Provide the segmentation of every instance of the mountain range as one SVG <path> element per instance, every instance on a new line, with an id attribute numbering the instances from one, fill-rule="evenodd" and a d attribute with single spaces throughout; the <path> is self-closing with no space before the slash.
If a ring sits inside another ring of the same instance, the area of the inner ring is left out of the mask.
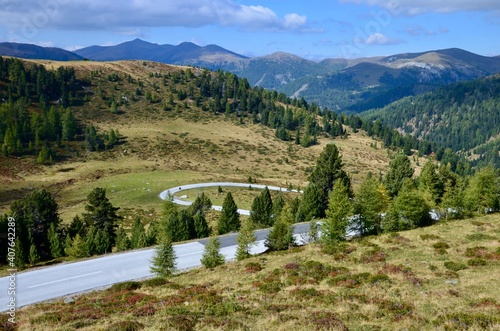
<path id="1" fill-rule="evenodd" d="M 269 55 L 251 58 L 233 52 L 216 45 L 199 46 L 193 43 L 185 42 L 178 45 L 162 45 L 137 39 L 112 46 L 91 46 L 70 52 L 59 49 L 41 47 L 32 45 L 14 44 L 9 48 L 7 43 L 0 44 L 0 54 L 22 57 L 62 60 L 88 59 L 98 61 L 132 60 L 146 60 L 179 65 L 189 65 L 216 70 L 220 69 L 230 71 L 241 77 L 246 77 L 251 85 L 277 90 L 293 97 L 302 97 L 308 101 L 339 112 L 355 113 L 385 106 L 405 96 L 415 95 L 434 90 L 439 87 L 466 80 L 470 80 L 500 73 L 500 56 L 486 57 L 456 48 L 355 59 L 331 58 L 316 62 L 283 52 L 276 52 Z"/>
<path id="2" fill-rule="evenodd" d="M 63 49 L 52 47 L 43 47 L 31 44 L 18 43 L 6 42 L 2 42 L 0 45 L 0 55 L 24 58 L 29 59 L 45 59 L 59 61 L 63 61 L 82 60 L 84 58 L 72 52 Z"/>

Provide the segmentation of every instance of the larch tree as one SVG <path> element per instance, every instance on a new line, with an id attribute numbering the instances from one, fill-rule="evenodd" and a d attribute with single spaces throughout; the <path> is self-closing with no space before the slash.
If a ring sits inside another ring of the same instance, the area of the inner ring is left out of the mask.
<path id="1" fill-rule="evenodd" d="M 346 233 L 349 223 L 349 216 L 352 214 L 353 208 L 352 202 L 350 200 L 350 195 L 349 188 L 341 181 L 337 181 L 329 195 L 329 201 L 328 208 L 326 212 L 327 216 L 321 228 L 322 234 L 321 239 L 323 246 L 329 248 L 346 239 Z"/>

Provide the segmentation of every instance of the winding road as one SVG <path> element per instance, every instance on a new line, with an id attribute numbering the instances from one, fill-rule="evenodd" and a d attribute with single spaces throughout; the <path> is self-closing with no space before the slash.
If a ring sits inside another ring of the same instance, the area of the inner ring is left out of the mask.
<path id="1" fill-rule="evenodd" d="M 49 267 L 20 272 L 11 277 L 0 277 L 0 312 L 7 311 L 10 298 L 7 294 L 14 283 L 16 308 L 44 301 L 72 295 L 83 292 L 107 287 L 116 283 L 146 278 L 154 276 L 150 270 L 151 260 L 154 253 L 154 248 L 144 249 L 112 254 L 77 262 L 65 263 Z M 191 242 L 173 245 L 177 258 L 177 269 L 182 270 L 201 266 L 200 260 L 208 239 L 201 239 Z M 220 236 L 221 252 L 227 261 L 235 258 L 237 245 L 236 239 L 237 233 Z M 248 187 L 250 184 L 232 183 L 224 183 L 208 183 L 194 184 L 172 188 L 161 193 L 159 197 L 165 200 L 168 195 L 181 191 L 200 187 L 227 186 Z M 259 254 L 266 250 L 264 243 L 270 229 L 264 229 L 255 231 L 257 239 L 256 245 L 251 250 L 251 254 Z M 294 235 L 298 244 L 306 243 L 309 224 L 294 224 Z M 191 202 L 173 198 L 174 202 L 188 206 Z M 268 186 L 269 190 L 276 190 L 289 191 L 278 187 Z M 262 189 L 266 186 L 251 184 L 253 188 Z M 245 210 L 239 210 L 241 214 L 250 213 Z M 213 206 L 214 209 L 219 210 L 220 206 Z"/>
<path id="2" fill-rule="evenodd" d="M 294 189 L 292 190 L 275 186 L 270 186 L 266 185 L 244 183 L 224 182 L 211 182 L 209 183 L 204 183 L 190 184 L 176 187 L 168 189 L 160 193 L 159 196 L 162 200 L 166 200 L 172 197 L 174 203 L 181 205 L 188 206 L 192 204 L 192 201 L 183 200 L 175 196 L 174 194 L 184 191 L 193 189 L 211 187 L 239 187 L 250 188 L 263 189 L 267 186 L 269 190 L 285 192 L 290 192 L 301 193 L 303 192 Z M 250 211 L 243 209 L 238 209 L 238 213 L 242 215 L 250 215 Z M 212 206 L 212 209 L 219 211 L 222 211 L 222 206 Z"/>

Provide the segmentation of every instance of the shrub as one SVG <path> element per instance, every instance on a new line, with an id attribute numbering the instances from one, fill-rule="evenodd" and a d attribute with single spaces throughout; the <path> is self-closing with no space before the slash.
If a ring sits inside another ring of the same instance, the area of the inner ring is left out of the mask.
<path id="1" fill-rule="evenodd" d="M 119 321 L 121 322 L 116 322 L 110 325 L 107 330 L 110 331 L 138 331 L 143 329 L 144 325 L 136 321 Z"/>
<path id="2" fill-rule="evenodd" d="M 256 262 L 250 262 L 245 265 L 245 272 L 249 273 L 258 272 L 262 270 L 262 267 L 260 263 Z"/>
<path id="3" fill-rule="evenodd" d="M 159 277 L 155 277 L 155 278 L 148 279 L 143 282 L 144 287 L 145 286 L 152 287 L 157 287 L 165 285 L 168 283 L 168 280 L 164 278 Z"/>
<path id="4" fill-rule="evenodd" d="M 420 235 L 420 237 L 422 240 L 435 240 L 440 239 L 442 238 L 438 236 L 433 234 L 424 234 Z"/>
<path id="5" fill-rule="evenodd" d="M 127 281 L 129 282 L 124 282 L 115 284 L 109 289 L 112 291 L 131 291 L 135 290 L 140 289 L 142 285 L 140 282 L 134 281 Z"/>
<path id="6" fill-rule="evenodd" d="M 492 236 L 481 233 L 474 233 L 472 234 L 466 235 L 466 239 L 472 241 L 482 241 L 495 240 L 496 238 Z"/>
<path id="7" fill-rule="evenodd" d="M 483 266 L 487 265 L 487 261 L 481 258 L 472 258 L 468 260 L 467 263 L 470 266 Z"/>
<path id="8" fill-rule="evenodd" d="M 444 266 L 448 269 L 456 272 L 461 270 L 468 269 L 467 265 L 466 265 L 462 263 L 450 261 L 446 261 L 448 262 L 444 262 Z"/>
<path id="9" fill-rule="evenodd" d="M 457 312 L 439 316 L 433 323 L 435 325 L 451 325 L 455 329 L 466 330 L 474 327 L 478 327 L 483 330 L 494 326 L 500 322 L 500 318 L 498 316 L 483 314 L 478 314 L 461 312 Z"/>

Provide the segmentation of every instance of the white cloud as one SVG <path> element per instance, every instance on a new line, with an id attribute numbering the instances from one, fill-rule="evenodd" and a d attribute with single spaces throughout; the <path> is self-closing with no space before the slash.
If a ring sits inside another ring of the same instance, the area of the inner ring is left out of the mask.
<path id="1" fill-rule="evenodd" d="M 447 13 L 459 11 L 483 11 L 500 13 L 500 1 L 496 0 L 440 0 L 389 0 L 340 0 L 340 2 L 345 3 L 365 4 L 368 5 L 383 7 L 387 9 L 393 14 L 417 15 L 422 13 L 431 12 L 436 12 Z"/>
<path id="2" fill-rule="evenodd" d="M 371 45 L 392 45 L 404 43 L 404 41 L 396 38 L 390 38 L 380 33 L 375 33 L 365 38 L 357 37 L 356 37 L 354 41 L 356 44 Z"/>
<path id="3" fill-rule="evenodd" d="M 80 30 L 84 29 L 91 30 L 105 29 L 110 30 L 132 30 L 139 27 L 175 26 L 190 27 L 197 27 L 207 25 L 235 26 L 253 30 L 297 30 L 301 31 L 306 28 L 307 17 L 294 13 L 290 13 L 281 18 L 270 8 L 262 6 L 249 6 L 240 4 L 233 0 L 122 0 L 118 1 L 104 0 L 0 0 L 0 27 L 13 28 L 28 28 L 42 29 L 47 27 Z"/>
<path id="4" fill-rule="evenodd" d="M 410 25 L 405 28 L 405 32 L 412 36 L 427 35 L 427 36 L 434 35 L 437 33 L 433 30 L 429 30 L 419 25 Z"/>

